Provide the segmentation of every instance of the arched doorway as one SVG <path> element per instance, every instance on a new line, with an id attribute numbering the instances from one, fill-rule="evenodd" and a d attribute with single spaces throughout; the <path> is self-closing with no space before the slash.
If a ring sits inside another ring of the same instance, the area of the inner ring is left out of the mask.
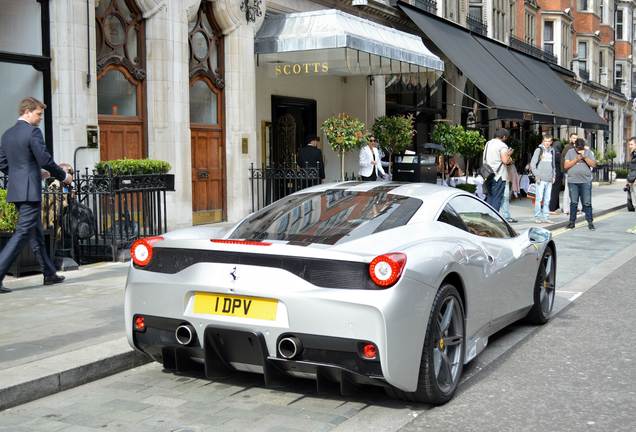
<path id="1" fill-rule="evenodd" d="M 192 174 L 192 198 L 193 224 L 200 224 L 218 222 L 226 219 L 225 135 L 224 131 L 223 74 L 223 41 L 221 32 L 214 20 L 209 2 L 203 2 L 195 18 L 189 23 L 190 71 L 190 110 Z"/>
<path id="2" fill-rule="evenodd" d="M 145 58 L 143 17 L 133 0 L 101 0 L 95 9 L 98 85 L 98 121 L 100 129 L 100 160 L 108 160 L 126 158 L 142 158 L 146 156 L 145 139 L 145 96 L 144 91 L 145 69 Z"/>

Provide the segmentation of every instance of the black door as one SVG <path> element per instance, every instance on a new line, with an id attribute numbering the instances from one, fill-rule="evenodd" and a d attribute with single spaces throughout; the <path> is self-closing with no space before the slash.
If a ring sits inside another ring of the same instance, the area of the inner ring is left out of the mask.
<path id="1" fill-rule="evenodd" d="M 270 141 L 270 165 L 275 166 L 279 166 L 284 165 L 291 166 L 295 165 L 296 157 L 298 150 L 302 147 L 307 136 L 312 135 L 316 135 L 317 129 L 317 121 L 316 100 L 279 96 L 272 96 L 272 138 Z"/>

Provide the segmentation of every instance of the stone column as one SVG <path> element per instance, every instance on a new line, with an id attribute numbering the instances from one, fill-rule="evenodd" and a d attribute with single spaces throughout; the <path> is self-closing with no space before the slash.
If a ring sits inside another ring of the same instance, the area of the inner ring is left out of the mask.
<path id="1" fill-rule="evenodd" d="M 95 0 L 89 0 L 88 5 L 89 18 L 87 27 L 87 2 L 83 0 L 59 0 L 50 2 L 51 58 L 52 104 L 54 147 L 55 158 L 58 163 L 64 162 L 73 163 L 73 155 L 76 148 L 87 144 L 86 125 L 97 125 L 97 89 L 95 39 Z M 99 150 L 86 149 L 78 152 L 77 168 L 82 169 L 86 166 L 92 168 L 99 159 Z M 90 68 L 88 64 L 87 41 L 90 41 Z M 89 84 L 86 83 L 89 70 L 91 79 Z"/>
<path id="2" fill-rule="evenodd" d="M 201 0 L 183 0 L 178 2 L 161 0 L 136 0 L 145 18 L 146 44 L 146 90 L 148 158 L 168 161 L 172 167 L 171 173 L 175 174 L 175 192 L 166 193 L 168 224 L 169 229 L 192 225 L 191 151 L 189 111 L 188 16 L 196 13 Z"/>
<path id="3" fill-rule="evenodd" d="M 213 7 L 215 17 L 224 35 L 225 57 L 225 110 L 226 158 L 226 200 L 228 221 L 236 221 L 249 213 L 251 209 L 249 182 L 249 171 L 250 163 L 257 162 L 255 83 L 255 70 L 254 37 L 264 18 L 267 3 L 263 1 L 260 8 L 261 16 L 256 18 L 256 22 L 247 22 L 244 10 L 240 11 L 240 2 L 231 0 L 214 0 Z"/>
<path id="4" fill-rule="evenodd" d="M 366 115 L 368 128 L 372 126 L 376 118 L 386 115 L 386 101 L 385 80 L 385 76 L 381 75 L 374 76 L 367 77 L 367 85 L 366 87 L 368 104 L 367 105 L 367 111 Z"/>

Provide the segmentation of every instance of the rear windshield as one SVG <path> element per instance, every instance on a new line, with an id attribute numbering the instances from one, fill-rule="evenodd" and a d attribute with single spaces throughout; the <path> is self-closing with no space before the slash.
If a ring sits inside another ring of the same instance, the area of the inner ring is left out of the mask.
<path id="1" fill-rule="evenodd" d="M 333 245 L 403 225 L 407 223 L 423 202 L 418 199 L 389 193 L 385 190 L 361 192 L 337 189 L 327 191 L 290 196 L 282 199 L 270 206 L 255 213 L 238 226 L 229 238 L 238 239 L 269 240 L 282 240 L 302 244 L 316 243 Z"/>

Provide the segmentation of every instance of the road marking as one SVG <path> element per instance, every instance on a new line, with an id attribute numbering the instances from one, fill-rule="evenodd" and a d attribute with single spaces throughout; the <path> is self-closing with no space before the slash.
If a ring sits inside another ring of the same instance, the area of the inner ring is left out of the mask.
<path id="1" fill-rule="evenodd" d="M 633 227 L 626 230 L 628 231 L 625 231 L 632 234 L 636 234 L 636 226 Z"/>
<path id="2" fill-rule="evenodd" d="M 598 217 L 594 219 L 595 222 L 602 221 L 618 215 L 624 213 L 623 209 L 617 210 Z M 569 229 L 564 227 L 556 230 L 552 232 L 552 237 L 558 236 L 566 232 L 587 227 L 587 224 L 579 224 L 575 229 Z M 636 234 L 636 226 L 632 229 L 634 229 Z"/>
<path id="3" fill-rule="evenodd" d="M 574 301 L 584 293 L 582 292 L 578 292 L 580 293 L 577 293 L 569 298 L 569 301 L 572 302 Z"/>

